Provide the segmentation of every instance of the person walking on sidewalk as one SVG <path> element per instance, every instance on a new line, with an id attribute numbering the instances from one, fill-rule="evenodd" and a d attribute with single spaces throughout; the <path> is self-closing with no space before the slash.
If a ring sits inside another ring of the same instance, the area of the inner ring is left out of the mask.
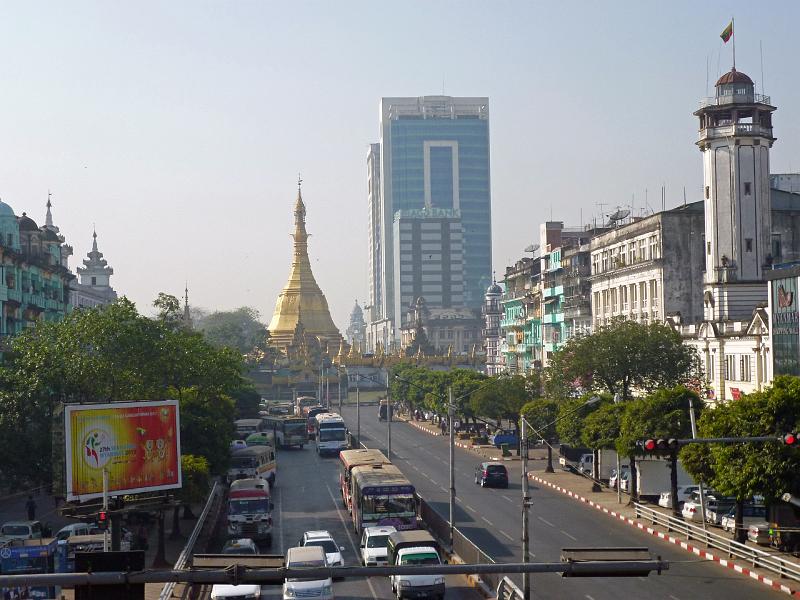
<path id="1" fill-rule="evenodd" d="M 32 495 L 29 495 L 25 505 L 28 520 L 35 520 L 35 514 L 37 506 L 34 500 Z"/>

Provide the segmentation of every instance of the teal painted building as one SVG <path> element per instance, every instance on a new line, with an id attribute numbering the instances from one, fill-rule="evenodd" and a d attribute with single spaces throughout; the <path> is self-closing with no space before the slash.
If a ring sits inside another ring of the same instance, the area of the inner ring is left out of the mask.
<path id="1" fill-rule="evenodd" d="M 16 334 L 40 321 L 59 321 L 69 312 L 69 281 L 75 277 L 67 268 L 67 260 L 72 251 L 53 225 L 48 201 L 46 225 L 40 227 L 24 213 L 18 218 L 9 205 L 0 200 L 0 338 Z"/>
<path id="2" fill-rule="evenodd" d="M 527 373 L 534 369 L 541 367 L 542 349 L 542 321 L 540 283 L 540 260 L 526 257 L 506 269 L 504 281 L 505 292 L 501 298 L 502 314 L 500 325 L 502 334 L 501 349 L 504 361 L 504 369 L 509 372 L 520 373 Z"/>

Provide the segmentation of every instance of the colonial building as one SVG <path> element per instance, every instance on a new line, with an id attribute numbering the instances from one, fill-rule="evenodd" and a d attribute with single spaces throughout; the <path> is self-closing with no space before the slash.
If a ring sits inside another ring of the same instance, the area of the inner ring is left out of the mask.
<path id="1" fill-rule="evenodd" d="M 488 376 L 494 376 L 504 371 L 504 363 L 501 348 L 502 332 L 500 326 L 502 311 L 500 302 L 503 292 L 502 288 L 494 280 L 492 285 L 487 288 L 483 310 L 484 324 L 483 336 L 484 340 L 484 350 L 486 354 L 486 371 Z"/>
<path id="2" fill-rule="evenodd" d="M 525 257 L 506 268 L 504 282 L 505 292 L 501 298 L 502 316 L 500 324 L 502 334 L 501 349 L 505 370 L 514 373 L 526 373 L 532 369 L 542 367 L 542 300 L 540 272 L 541 268 L 541 259 Z"/>
<path id="3" fill-rule="evenodd" d="M 110 280 L 113 270 L 103 257 L 103 253 L 98 250 L 96 230 L 94 231 L 92 249 L 87 255 L 87 259 L 82 260 L 84 267 L 77 267 L 79 280 L 72 280 L 70 284 L 70 293 L 71 303 L 74 308 L 90 308 L 109 304 L 117 300 L 117 292 L 111 287 Z"/>
<path id="4" fill-rule="evenodd" d="M 69 284 L 73 276 L 65 265 L 72 249 L 65 245 L 52 224 L 49 199 L 47 225 L 40 227 L 23 212 L 21 217 L 17 217 L 10 206 L 0 201 L 0 336 L 13 335 L 41 320 L 56 321 L 63 319 L 69 309 Z"/>
<path id="5" fill-rule="evenodd" d="M 433 351 L 438 354 L 452 353 L 466 355 L 474 352 L 476 346 L 482 350 L 483 346 L 482 336 L 483 322 L 480 316 L 474 311 L 465 307 L 455 308 L 432 308 L 428 306 L 425 297 L 419 297 L 413 306 L 409 310 L 403 321 L 404 325 L 401 329 L 401 350 L 411 346 L 416 337 L 421 326 Z"/>

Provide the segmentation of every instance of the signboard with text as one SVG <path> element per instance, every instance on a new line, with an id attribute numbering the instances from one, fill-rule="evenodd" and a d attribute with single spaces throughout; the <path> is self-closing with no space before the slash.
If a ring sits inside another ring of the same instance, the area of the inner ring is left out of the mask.
<path id="1" fill-rule="evenodd" d="M 67 499 L 82 501 L 103 496 L 103 470 L 109 472 L 109 491 L 111 496 L 177 488 L 182 486 L 180 462 L 180 425 L 178 404 L 175 400 L 100 404 L 65 405 L 66 469 Z"/>
<path id="2" fill-rule="evenodd" d="M 797 277 L 793 276 L 774 280 L 770 282 L 771 294 L 770 300 L 771 316 L 771 339 L 774 375 L 800 375 L 800 322 L 798 310 L 797 285 Z"/>

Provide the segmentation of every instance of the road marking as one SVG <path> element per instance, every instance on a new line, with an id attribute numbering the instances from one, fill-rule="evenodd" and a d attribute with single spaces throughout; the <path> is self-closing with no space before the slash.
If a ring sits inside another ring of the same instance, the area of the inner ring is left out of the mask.
<path id="1" fill-rule="evenodd" d="M 669 595 L 669 599 L 670 598 L 673 600 L 680 600 L 680 599 L 673 595 Z"/>
<path id="2" fill-rule="evenodd" d="M 414 470 L 419 471 L 419 468 L 415 465 L 411 464 L 413 465 L 411 465 Z"/>
<path id="3" fill-rule="evenodd" d="M 493 526 L 493 523 L 484 517 L 482 517 L 482 521 L 483 520 L 488 524 L 491 526 Z"/>
<path id="4" fill-rule="evenodd" d="M 514 538 L 505 532 L 501 530 L 499 532 L 504 536 L 511 541 L 515 541 Z"/>
<path id="5" fill-rule="evenodd" d="M 577 541 L 577 538 L 576 538 L 567 532 L 563 530 L 560 530 L 561 532 L 562 533 L 574 541 Z"/>
<path id="6" fill-rule="evenodd" d="M 506 495 L 502 495 L 502 497 L 508 501 L 513 503 L 513 500 L 507 496 Z"/>
<path id="7" fill-rule="evenodd" d="M 475 509 L 470 506 L 466 504 L 463 505 L 470 511 L 477 514 L 477 511 Z"/>
<path id="8" fill-rule="evenodd" d="M 548 526 L 555 527 L 554 524 L 553 524 L 540 516 L 537 516 L 538 519 L 542 522 L 548 525 Z"/>
<path id="9" fill-rule="evenodd" d="M 587 594 L 587 595 L 584 596 L 588 599 L 586 600 L 593 600 L 595 599 L 591 596 Z"/>
<path id="10" fill-rule="evenodd" d="M 344 529 L 355 555 L 356 561 L 360 562 L 359 559 L 359 553 L 356 544 L 349 527 L 342 514 L 342 512 L 338 505 L 329 485 L 326 484 L 326 487 L 332 500 L 334 507 L 336 513 L 342 523 Z M 369 577 L 367 577 L 366 580 L 371 593 L 374 600 L 378 600 L 378 596 Z"/>
<path id="11" fill-rule="evenodd" d="M 440 486 L 440 488 L 443 492 L 447 493 L 448 491 L 448 489 L 442 486 Z"/>

